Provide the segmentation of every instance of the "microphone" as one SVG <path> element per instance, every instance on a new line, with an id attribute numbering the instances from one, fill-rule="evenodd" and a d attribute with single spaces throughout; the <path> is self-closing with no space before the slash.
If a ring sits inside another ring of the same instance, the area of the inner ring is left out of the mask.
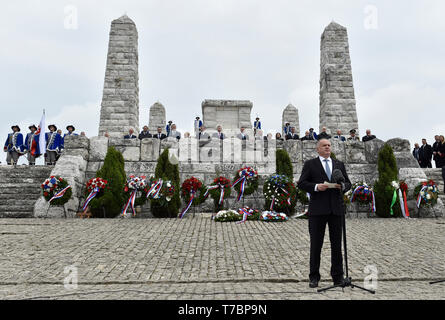
<path id="1" fill-rule="evenodd" d="M 342 171 L 338 169 L 334 169 L 331 176 L 331 182 L 340 184 L 342 181 L 344 184 L 345 180 L 345 176 L 344 178 Z"/>
<path id="2" fill-rule="evenodd" d="M 331 176 L 331 182 L 336 183 L 341 185 L 341 189 L 342 191 L 345 190 L 345 178 L 343 175 L 342 171 L 338 169 L 334 169 Z"/>

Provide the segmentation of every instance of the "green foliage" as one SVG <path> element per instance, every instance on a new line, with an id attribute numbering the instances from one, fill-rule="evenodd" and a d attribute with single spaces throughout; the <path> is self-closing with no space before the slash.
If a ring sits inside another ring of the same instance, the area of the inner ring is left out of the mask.
<path id="1" fill-rule="evenodd" d="M 251 167 L 246 167 L 238 170 L 235 175 L 232 183 L 234 183 L 241 177 L 240 172 L 244 171 L 242 170 L 247 170 L 247 172 L 253 172 L 255 173 L 251 176 L 249 175 L 246 179 L 245 187 L 244 190 L 243 197 L 247 195 L 253 194 L 258 188 L 258 174 L 256 170 Z M 240 181 L 234 186 L 232 186 L 235 191 L 239 194 L 242 185 L 242 181 Z"/>
<path id="2" fill-rule="evenodd" d="M 398 181 L 398 170 L 396 160 L 392 148 L 387 144 L 385 144 L 378 154 L 378 166 L 379 178 L 374 185 L 375 198 L 376 204 L 376 216 L 387 218 L 389 217 L 398 217 L 402 216 L 399 199 L 398 198 L 393 208 L 394 214 L 393 216 L 390 213 L 390 208 L 394 192 L 394 188 L 392 185 L 392 181 Z"/>
<path id="3" fill-rule="evenodd" d="M 53 196 L 64 189 L 68 186 L 68 182 L 64 179 L 59 176 L 52 176 L 45 181 L 46 182 L 47 181 L 51 182 L 55 182 L 55 183 L 51 189 L 43 184 L 42 185 L 42 193 L 46 201 L 50 201 Z M 50 202 L 50 205 L 55 206 L 61 206 L 68 202 L 72 195 L 72 188 L 69 188 L 64 194 L 61 198 L 55 199 Z"/>
<path id="4" fill-rule="evenodd" d="M 277 149 L 276 152 L 276 173 L 280 175 L 284 175 L 288 176 L 291 180 L 292 182 L 293 178 L 293 168 L 291 160 L 286 150 L 281 149 Z"/>
<path id="5" fill-rule="evenodd" d="M 224 199 L 225 200 L 229 198 L 231 194 L 231 181 L 228 179 L 224 177 L 220 176 L 216 177 L 213 182 L 210 186 L 219 185 L 224 186 Z M 218 212 L 225 209 L 224 206 L 225 201 L 221 205 L 219 204 L 221 193 L 221 189 L 220 187 L 215 189 L 211 189 L 209 192 L 210 197 L 213 199 L 214 208 L 214 212 Z"/>
<path id="6" fill-rule="evenodd" d="M 165 181 L 170 180 L 174 187 L 174 194 L 171 200 L 167 202 L 163 202 L 159 199 L 151 199 L 151 210 L 153 215 L 158 218 L 176 218 L 181 204 L 179 193 L 180 187 L 180 182 L 178 164 L 172 164 L 169 160 L 169 149 L 165 149 L 158 159 L 157 165 L 155 171 L 155 179 L 161 178 Z"/>
<path id="7" fill-rule="evenodd" d="M 337 160 L 337 158 L 334 152 L 331 152 L 330 157 L 332 159 Z"/>
<path id="8" fill-rule="evenodd" d="M 113 147 L 109 147 L 103 165 L 100 170 L 97 171 L 96 176 L 104 179 L 108 181 L 108 186 L 101 197 L 95 198 L 89 203 L 93 217 L 100 217 L 113 218 L 119 215 L 125 203 L 124 188 L 126 181 L 126 174 L 124 168 L 124 160 L 122 154 Z"/>

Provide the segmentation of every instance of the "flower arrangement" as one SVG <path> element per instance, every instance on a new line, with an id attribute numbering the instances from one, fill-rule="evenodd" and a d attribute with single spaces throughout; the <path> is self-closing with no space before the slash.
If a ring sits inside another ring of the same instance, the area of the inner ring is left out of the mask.
<path id="1" fill-rule="evenodd" d="M 260 219 L 261 221 L 268 222 L 283 222 L 288 221 L 288 218 L 286 214 L 272 211 L 265 211 L 261 214 Z"/>
<path id="2" fill-rule="evenodd" d="M 416 186 L 414 190 L 414 198 L 416 201 L 417 208 L 424 207 L 432 207 L 436 205 L 437 204 L 438 194 L 438 188 L 434 180 L 428 180 L 430 181 L 425 181 Z"/>
<path id="3" fill-rule="evenodd" d="M 85 192 L 86 199 L 83 205 L 82 209 L 85 214 L 86 212 L 89 204 L 92 199 L 96 197 L 100 197 L 105 189 L 108 188 L 108 181 L 104 179 L 97 177 L 89 180 L 86 185 Z"/>
<path id="4" fill-rule="evenodd" d="M 135 206 L 136 195 L 137 191 L 141 191 L 145 189 L 147 185 L 146 180 L 146 176 L 142 176 L 140 177 L 133 175 L 131 175 L 127 181 L 124 188 L 124 192 L 128 198 L 128 199 L 122 211 L 122 212 L 121 216 L 126 217 L 127 215 L 127 211 L 129 207 L 132 209 L 133 215 L 134 216 L 136 215 Z"/>
<path id="5" fill-rule="evenodd" d="M 258 186 L 258 174 L 256 170 L 252 167 L 245 167 L 238 170 L 234 178 L 234 182 L 233 182 L 232 186 L 238 193 L 237 202 L 245 195 L 249 195 L 253 193 L 257 190 Z"/>
<path id="6" fill-rule="evenodd" d="M 71 187 L 66 180 L 58 176 L 51 176 L 41 184 L 42 194 L 46 201 L 47 201 L 52 205 L 64 205 L 71 198 L 72 194 Z"/>
<path id="7" fill-rule="evenodd" d="M 408 186 L 405 181 L 400 181 L 398 185 L 399 185 L 398 190 L 399 197 L 401 208 L 402 214 L 405 218 L 409 218 L 410 216 L 407 203 L 407 200 Z"/>
<path id="8" fill-rule="evenodd" d="M 258 220 L 260 215 L 260 213 L 258 210 L 252 209 L 248 207 L 243 207 L 245 208 L 241 208 L 237 211 L 233 210 L 222 210 L 212 217 L 214 221 L 219 222 L 225 222 L 238 221 L 238 223 L 241 223 L 247 220 Z"/>
<path id="9" fill-rule="evenodd" d="M 204 200 L 205 187 L 203 183 L 197 178 L 192 176 L 192 177 L 184 181 L 181 187 L 181 196 L 184 201 L 187 205 L 185 209 L 181 213 L 179 217 L 183 218 L 186 213 L 192 205 L 197 205 L 201 204 Z"/>
<path id="10" fill-rule="evenodd" d="M 279 211 L 292 212 L 295 208 L 297 196 L 297 191 L 295 186 L 288 176 L 275 174 L 269 177 L 266 181 L 263 188 L 263 192 L 266 202 L 265 204 L 267 209 L 271 211 Z"/>
<path id="11" fill-rule="evenodd" d="M 368 184 L 361 182 L 360 182 L 353 184 L 351 197 L 350 199 L 351 203 L 356 202 L 356 201 L 360 204 L 371 204 L 372 208 L 372 211 L 375 212 L 375 197 L 374 192 L 372 187 L 367 185 Z"/>
<path id="12" fill-rule="evenodd" d="M 145 200 L 150 197 L 155 200 L 157 200 L 158 204 L 163 207 L 168 206 L 169 202 L 171 201 L 173 197 L 175 192 L 175 188 L 173 184 L 170 180 L 156 179 L 152 176 L 144 189 Z"/>
<path id="13" fill-rule="evenodd" d="M 210 186 L 208 186 L 206 191 L 204 195 L 205 200 L 209 194 L 211 194 L 210 195 L 214 201 L 215 207 L 215 211 L 221 211 L 217 209 L 223 209 L 224 199 L 230 197 L 231 193 L 231 181 L 228 179 L 224 177 L 220 176 L 220 177 L 215 178 L 213 182 Z"/>

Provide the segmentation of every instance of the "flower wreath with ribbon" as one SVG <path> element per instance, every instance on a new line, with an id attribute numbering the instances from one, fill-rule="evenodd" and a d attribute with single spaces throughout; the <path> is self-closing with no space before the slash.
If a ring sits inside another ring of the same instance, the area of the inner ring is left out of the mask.
<path id="1" fill-rule="evenodd" d="M 151 177 L 144 190 L 144 194 L 146 199 L 150 198 L 154 200 L 158 201 L 160 206 L 167 206 L 174 196 L 175 190 L 173 183 L 169 180 L 164 180 L 160 178 L 157 179 L 153 177 Z"/>
<path id="2" fill-rule="evenodd" d="M 263 193 L 266 201 L 265 205 L 267 209 L 271 211 L 288 212 L 292 211 L 295 207 L 297 198 L 297 191 L 295 186 L 288 176 L 282 175 L 274 174 L 267 179 L 263 187 Z"/>
<path id="3" fill-rule="evenodd" d="M 64 205 L 70 199 L 72 195 L 72 191 L 71 187 L 66 180 L 58 176 L 51 176 L 41 184 L 42 194 L 46 201 L 47 201 L 52 205 Z"/>
<path id="4" fill-rule="evenodd" d="M 213 182 L 209 187 L 208 185 L 206 191 L 204 194 L 204 199 L 208 198 L 209 193 L 212 198 L 218 205 L 220 207 L 222 206 L 225 198 L 229 198 L 231 194 L 231 181 L 228 179 L 224 177 L 220 176 L 220 177 L 215 178 Z"/>
<path id="5" fill-rule="evenodd" d="M 127 211 L 130 206 L 134 216 L 136 215 L 135 206 L 136 195 L 138 191 L 140 191 L 144 190 L 147 184 L 146 181 L 146 176 L 142 176 L 140 177 L 133 175 L 131 175 L 127 181 L 125 186 L 124 188 L 124 192 L 128 197 L 128 199 L 122 211 L 121 217 L 127 217 Z"/>
<path id="6" fill-rule="evenodd" d="M 268 222 L 284 222 L 289 220 L 288 216 L 284 213 L 272 211 L 265 211 L 261 214 L 260 219 L 261 221 Z"/>
<path id="7" fill-rule="evenodd" d="M 430 180 L 427 182 L 425 181 L 416 186 L 414 190 L 414 199 L 416 200 L 416 204 L 417 208 L 424 207 L 432 207 L 437 204 L 438 194 L 438 188 L 434 180 Z"/>
<path id="8" fill-rule="evenodd" d="M 244 197 L 244 195 L 249 195 L 253 193 L 257 190 L 258 186 L 258 174 L 256 170 L 252 167 L 245 167 L 238 170 L 234 178 L 234 183 L 233 181 L 232 187 L 238 192 L 237 201 Z"/>
<path id="9" fill-rule="evenodd" d="M 352 188 L 352 192 L 350 200 L 352 204 L 353 203 L 357 201 L 357 202 L 361 204 L 371 204 L 372 208 L 372 212 L 376 212 L 375 199 L 375 195 L 372 187 L 367 185 L 366 183 L 360 182 L 359 183 L 355 183 Z"/>
<path id="10" fill-rule="evenodd" d="M 86 198 L 82 207 L 82 211 L 85 213 L 87 210 L 88 206 L 92 199 L 100 197 L 105 189 L 108 188 L 108 181 L 99 177 L 96 177 L 91 179 L 87 182 L 85 192 Z"/>
<path id="11" fill-rule="evenodd" d="M 236 223 L 239 224 L 243 223 L 248 220 L 258 220 L 259 218 L 260 212 L 247 206 L 246 207 L 240 208 L 238 211 L 238 215 L 242 217 L 241 220 Z"/>
<path id="12" fill-rule="evenodd" d="M 187 179 L 182 183 L 181 190 L 181 196 L 185 203 L 187 204 L 179 216 L 182 219 L 193 204 L 195 206 L 201 204 L 204 200 L 204 194 L 206 189 L 203 183 L 197 178 L 192 176 L 191 178 Z"/>

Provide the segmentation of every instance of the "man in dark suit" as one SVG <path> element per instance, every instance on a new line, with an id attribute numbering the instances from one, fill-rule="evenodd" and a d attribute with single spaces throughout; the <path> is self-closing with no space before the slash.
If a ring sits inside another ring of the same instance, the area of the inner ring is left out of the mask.
<path id="1" fill-rule="evenodd" d="M 148 126 L 145 125 L 142 130 L 138 137 L 141 140 L 147 138 L 152 138 L 152 135 L 150 134 Z"/>
<path id="2" fill-rule="evenodd" d="M 285 137 L 286 140 L 299 140 L 299 136 L 295 131 L 295 127 L 291 127 L 290 131 Z"/>
<path id="3" fill-rule="evenodd" d="M 329 224 L 329 233 L 331 245 L 331 276 L 335 285 L 340 285 L 344 284 L 343 263 L 341 248 L 342 236 L 342 220 L 344 213 L 343 193 L 347 191 L 351 188 L 351 183 L 346 172 L 344 164 L 340 161 L 330 158 L 331 152 L 331 144 L 329 140 L 325 139 L 320 139 L 317 144 L 317 150 L 319 157 L 306 161 L 303 168 L 298 184 L 298 187 L 310 193 L 310 199 L 308 211 L 309 221 L 310 247 L 310 272 L 309 276 L 311 289 L 317 287 L 320 279 L 319 266 L 320 268 L 320 258 L 325 232 L 326 224 Z M 336 184 L 334 189 L 323 183 L 331 181 L 331 174 L 335 169 L 339 169 L 345 178 L 344 184 Z"/>
<path id="4" fill-rule="evenodd" d="M 422 169 L 423 168 L 432 168 L 431 157 L 432 159 L 433 151 L 431 145 L 427 144 L 427 143 L 426 139 L 422 139 L 422 146 L 420 147 L 419 154 L 419 163 Z"/>
<path id="5" fill-rule="evenodd" d="M 162 134 L 162 129 L 161 127 L 157 127 L 157 133 L 153 135 L 153 138 L 162 140 L 166 138 L 168 137 L 163 133 Z"/>
<path id="6" fill-rule="evenodd" d="M 129 134 L 124 136 L 124 139 L 135 139 L 138 137 L 132 133 L 134 133 L 134 132 L 133 128 L 130 128 L 129 130 Z"/>

